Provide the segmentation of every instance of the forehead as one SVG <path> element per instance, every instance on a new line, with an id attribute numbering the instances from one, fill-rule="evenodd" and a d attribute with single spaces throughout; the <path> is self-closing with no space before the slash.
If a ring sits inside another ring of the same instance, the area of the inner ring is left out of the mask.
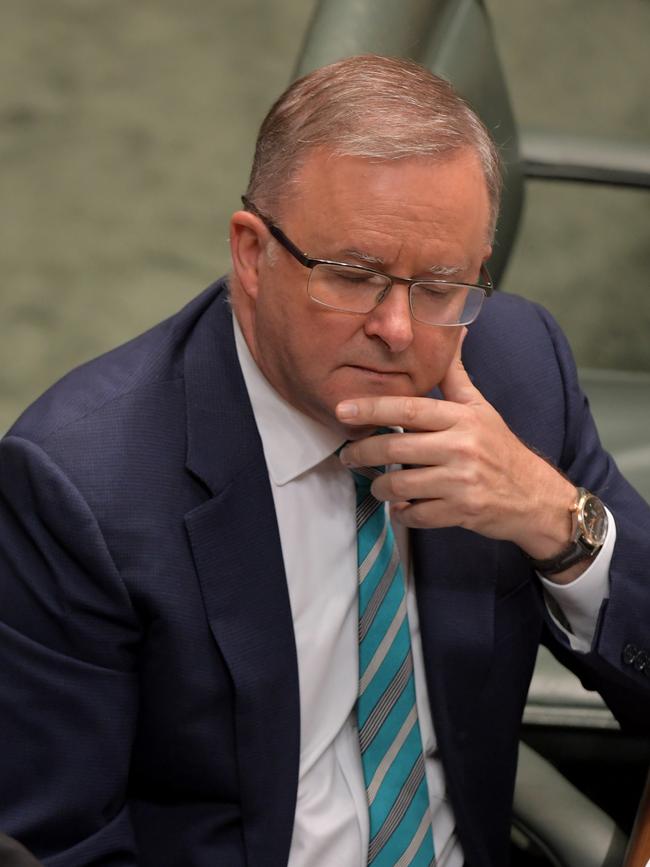
<path id="1" fill-rule="evenodd" d="M 437 159 L 422 157 L 388 161 L 381 161 L 358 157 L 338 156 L 322 150 L 314 151 L 296 173 L 281 218 L 283 227 L 312 255 L 333 255 L 338 250 L 355 249 L 386 261 L 393 261 L 406 251 L 412 255 L 417 250 L 435 259 L 449 255 L 472 256 L 474 251 L 484 250 L 488 237 L 489 207 L 487 187 L 478 156 L 469 148 Z"/>

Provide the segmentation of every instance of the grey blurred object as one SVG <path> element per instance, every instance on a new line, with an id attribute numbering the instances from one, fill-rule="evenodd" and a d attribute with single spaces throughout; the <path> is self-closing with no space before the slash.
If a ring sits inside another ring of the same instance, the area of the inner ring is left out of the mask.
<path id="1" fill-rule="evenodd" d="M 598 424 L 599 431 L 602 439 L 614 456 L 621 470 L 646 500 L 650 500 L 650 373 L 642 371 L 634 372 L 610 370 L 582 370 L 580 374 L 581 382 L 589 397 L 592 410 Z"/>
<path id="2" fill-rule="evenodd" d="M 513 838 L 520 834 L 523 841 L 533 840 L 552 867 L 620 867 L 626 850 L 627 839 L 610 817 L 587 798 L 574 786 L 558 773 L 554 766 L 522 742 L 519 751 L 519 764 L 515 792 L 515 814 L 513 820 Z"/>
<path id="3" fill-rule="evenodd" d="M 297 77 L 317 67 L 352 54 L 375 53 L 409 57 L 448 79 L 481 116 L 502 150 L 505 166 L 505 185 L 496 246 L 490 264 L 496 283 L 501 278 L 511 253 L 521 219 L 526 179 L 600 184 L 650 189 L 650 151 L 621 141 L 569 136 L 551 130 L 520 132 L 517 127 L 488 12 L 483 0 L 322 0 L 317 5 L 293 74 Z M 551 764 L 522 742 L 515 795 L 513 842 L 524 850 L 531 845 L 552 867 L 618 867 L 623 861 L 627 840 L 614 821 L 561 775 Z M 650 373 L 585 370 L 581 375 L 604 441 L 630 480 L 648 498 L 650 494 Z M 617 733 L 618 725 L 597 694 L 585 690 L 571 673 L 542 649 L 531 688 L 523 722 L 531 728 Z"/>
<path id="4" fill-rule="evenodd" d="M 16 840 L 0 832 L 0 863 L 1 867 L 42 867 L 42 864 Z"/>
<path id="5" fill-rule="evenodd" d="M 650 149 L 621 140 L 597 139 L 587 136 L 565 135 L 549 132 L 536 132 L 531 130 L 523 134 L 521 146 L 525 177 L 548 180 L 573 181 L 648 189 L 650 185 Z"/>

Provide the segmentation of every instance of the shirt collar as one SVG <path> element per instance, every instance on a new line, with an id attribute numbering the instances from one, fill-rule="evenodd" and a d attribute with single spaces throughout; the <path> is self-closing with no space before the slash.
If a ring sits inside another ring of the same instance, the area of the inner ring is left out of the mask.
<path id="1" fill-rule="evenodd" d="M 270 479 L 280 487 L 316 466 L 336 451 L 345 441 L 338 432 L 307 416 L 288 403 L 271 385 L 259 369 L 249 350 L 235 315 L 232 316 L 238 358 L 261 439 Z"/>

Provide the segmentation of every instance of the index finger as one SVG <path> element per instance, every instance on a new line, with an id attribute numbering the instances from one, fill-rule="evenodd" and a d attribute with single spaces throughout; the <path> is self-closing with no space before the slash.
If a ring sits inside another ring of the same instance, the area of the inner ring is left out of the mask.
<path id="1" fill-rule="evenodd" d="M 363 426 L 385 426 L 400 427 L 413 431 L 429 431 L 444 430 L 452 426 L 457 418 L 457 409 L 452 402 L 425 397 L 379 396 L 348 399 L 338 404 L 335 411 L 338 420 L 346 425 Z"/>

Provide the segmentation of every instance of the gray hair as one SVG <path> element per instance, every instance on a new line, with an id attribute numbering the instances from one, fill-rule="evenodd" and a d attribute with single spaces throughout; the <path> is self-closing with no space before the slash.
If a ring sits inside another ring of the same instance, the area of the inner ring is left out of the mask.
<path id="1" fill-rule="evenodd" d="M 274 103 L 261 125 L 246 195 L 261 208 L 272 210 L 281 206 L 291 193 L 291 186 L 309 154 L 321 146 L 337 156 L 354 156 L 383 161 L 421 157 L 444 158 L 461 149 L 470 148 L 476 152 L 484 173 L 490 205 L 489 241 L 495 229 L 502 183 L 499 153 L 483 123 L 448 82 L 410 60 L 368 54 L 350 57 L 320 68 L 297 80 Z"/>

